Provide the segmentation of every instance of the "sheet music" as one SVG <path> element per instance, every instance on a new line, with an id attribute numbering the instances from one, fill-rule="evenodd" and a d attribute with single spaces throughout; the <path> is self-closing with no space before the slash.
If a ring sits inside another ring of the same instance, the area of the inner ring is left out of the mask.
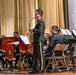
<path id="1" fill-rule="evenodd" d="M 21 35 L 19 35 L 21 39 L 24 43 L 25 44 L 30 44 L 30 43 L 27 36 Z"/>
<path id="2" fill-rule="evenodd" d="M 14 42 L 10 43 L 10 44 L 19 45 L 19 41 Z"/>
<path id="3" fill-rule="evenodd" d="M 76 37 L 76 31 L 74 30 L 72 30 L 73 33 Z"/>
<path id="4" fill-rule="evenodd" d="M 66 31 L 64 30 L 66 29 L 60 29 L 61 31 L 64 35 L 68 35 Z"/>
<path id="5" fill-rule="evenodd" d="M 70 31 L 67 29 L 65 29 L 68 34 L 68 35 L 72 35 Z"/>

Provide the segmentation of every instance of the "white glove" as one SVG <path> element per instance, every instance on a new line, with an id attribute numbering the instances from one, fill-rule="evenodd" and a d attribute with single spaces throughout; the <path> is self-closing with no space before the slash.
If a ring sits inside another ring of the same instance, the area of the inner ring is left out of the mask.
<path id="1" fill-rule="evenodd" d="M 46 50 L 47 48 L 47 46 L 45 46 L 44 45 L 43 50 Z"/>

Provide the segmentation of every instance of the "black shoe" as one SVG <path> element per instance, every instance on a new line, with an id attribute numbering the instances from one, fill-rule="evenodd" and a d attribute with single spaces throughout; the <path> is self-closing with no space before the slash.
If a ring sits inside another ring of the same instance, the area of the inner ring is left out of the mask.
<path id="1" fill-rule="evenodd" d="M 40 72 L 33 71 L 31 72 L 27 72 L 30 74 L 39 74 Z"/>
<path id="2" fill-rule="evenodd" d="M 41 70 L 40 73 L 44 73 L 44 70 Z"/>
<path id="3" fill-rule="evenodd" d="M 9 68 L 8 70 L 12 72 L 13 72 L 13 68 Z"/>
<path id="4" fill-rule="evenodd" d="M 50 69 L 47 69 L 46 72 L 51 72 Z"/>
<path id="5" fill-rule="evenodd" d="M 15 66 L 15 70 L 16 69 L 19 67 Z"/>
<path id="6" fill-rule="evenodd" d="M 11 69 L 12 68 L 8 68 L 9 72 Z"/>
<path id="7" fill-rule="evenodd" d="M 34 74 L 36 72 L 31 71 L 33 72 L 28 72 L 28 74 Z"/>
<path id="8" fill-rule="evenodd" d="M 13 72 L 13 69 L 9 70 L 12 72 Z"/>

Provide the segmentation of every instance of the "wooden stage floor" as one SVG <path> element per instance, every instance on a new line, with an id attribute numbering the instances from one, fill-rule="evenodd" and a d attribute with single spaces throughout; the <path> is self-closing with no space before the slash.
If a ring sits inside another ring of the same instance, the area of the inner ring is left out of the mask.
<path id="1" fill-rule="evenodd" d="M 26 71 L 22 71 L 18 72 L 18 70 L 16 70 L 12 72 L 7 70 L 8 71 L 0 71 L 0 75 L 76 75 L 76 71 L 74 72 L 70 71 L 62 72 L 49 72 L 48 74 L 48 72 L 40 74 L 28 74 L 28 72 Z"/>

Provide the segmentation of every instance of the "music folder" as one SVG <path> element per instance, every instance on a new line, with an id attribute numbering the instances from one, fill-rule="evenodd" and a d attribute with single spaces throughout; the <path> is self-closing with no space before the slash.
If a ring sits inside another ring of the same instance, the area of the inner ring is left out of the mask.
<path id="1" fill-rule="evenodd" d="M 15 41 L 17 42 L 8 43 L 10 44 L 19 45 L 19 41 Z"/>
<path id="2" fill-rule="evenodd" d="M 75 38 L 76 38 L 76 31 L 74 30 L 72 30 L 72 33 Z"/>
<path id="3" fill-rule="evenodd" d="M 61 30 L 60 28 L 61 31 L 67 39 L 73 39 L 74 38 L 70 31 L 67 29 L 62 28 Z"/>
<path id="4" fill-rule="evenodd" d="M 20 39 L 22 40 L 25 45 L 30 44 L 28 37 L 25 35 L 26 36 L 22 35 L 19 35 Z"/>
<path id="5" fill-rule="evenodd" d="M 70 39 L 74 39 L 74 37 L 70 31 L 71 30 L 65 29 L 68 34 L 70 37 Z"/>
<path id="6" fill-rule="evenodd" d="M 68 35 L 64 28 L 59 29 L 61 30 L 61 31 L 64 35 Z"/>
<path id="7" fill-rule="evenodd" d="M 30 43 L 27 36 L 25 35 L 19 35 L 20 39 L 19 40 L 19 48 L 20 52 L 24 53 L 27 52 L 28 48 L 27 48 Z"/>

